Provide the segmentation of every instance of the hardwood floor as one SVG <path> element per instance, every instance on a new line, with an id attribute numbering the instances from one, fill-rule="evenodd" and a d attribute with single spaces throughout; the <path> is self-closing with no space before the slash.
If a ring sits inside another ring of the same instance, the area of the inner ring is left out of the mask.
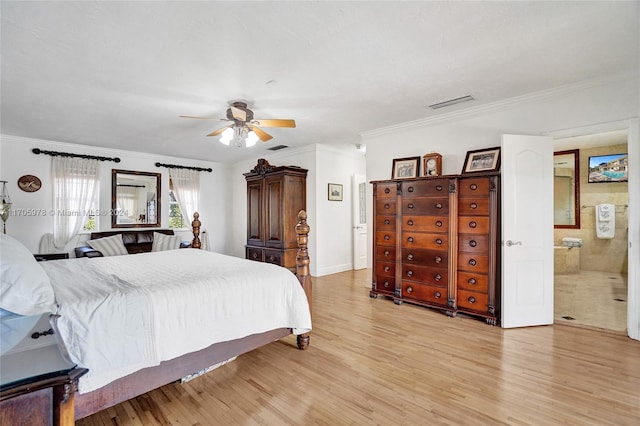
<path id="1" fill-rule="evenodd" d="M 291 336 L 239 357 L 224 366 L 184 384 L 171 384 L 77 422 L 81 425 L 299 425 L 305 424 L 336 425 L 350 424 L 361 425 L 640 425 L 640 343 L 621 335 L 559 325 L 504 330 L 467 317 L 449 318 L 438 312 L 408 304 L 398 306 L 385 298 L 369 299 L 368 291 L 370 271 L 364 270 L 314 278 L 314 325 L 310 349 L 304 352 L 295 349 L 295 339 Z"/>

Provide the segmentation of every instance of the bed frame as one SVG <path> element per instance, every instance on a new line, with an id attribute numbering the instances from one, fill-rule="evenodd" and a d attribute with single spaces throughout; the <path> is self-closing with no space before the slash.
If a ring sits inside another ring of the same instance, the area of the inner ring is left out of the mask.
<path id="1" fill-rule="evenodd" d="M 82 418 L 130 399 L 199 371 L 280 339 L 291 334 L 293 330 L 286 328 L 281 328 L 235 340 L 214 344 L 202 350 L 184 355 L 174 359 L 162 362 L 157 366 L 143 369 L 115 381 L 103 387 L 88 393 L 80 394 L 69 392 L 67 403 L 75 405 L 75 419 Z M 312 294 L 312 282 L 309 274 L 308 237 L 310 229 L 306 221 L 307 217 L 306 211 L 302 210 L 298 214 L 298 222 L 295 228 L 297 236 L 298 250 L 296 260 L 296 275 L 305 292 L 311 310 Z M 193 248 L 200 248 L 201 244 L 199 237 L 201 224 L 199 220 L 199 214 L 195 212 L 192 224 L 194 238 L 192 244 Z M 310 333 L 297 336 L 297 347 L 303 351 L 309 347 Z"/>

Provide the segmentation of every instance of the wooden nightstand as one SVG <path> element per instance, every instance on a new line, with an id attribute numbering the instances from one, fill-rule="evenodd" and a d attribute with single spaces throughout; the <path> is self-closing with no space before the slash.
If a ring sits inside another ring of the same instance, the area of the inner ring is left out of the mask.
<path id="1" fill-rule="evenodd" d="M 78 379 L 89 370 L 79 368 L 63 359 L 56 344 L 33 349 L 2 356 L 0 394 L 0 426 L 19 425 L 55 425 L 62 426 L 74 424 L 74 395 L 76 391 Z"/>
<path id="2" fill-rule="evenodd" d="M 69 253 L 65 252 L 63 253 L 56 253 L 38 254 L 34 254 L 35 259 L 39 262 L 40 261 L 56 260 L 61 259 L 69 259 Z"/>

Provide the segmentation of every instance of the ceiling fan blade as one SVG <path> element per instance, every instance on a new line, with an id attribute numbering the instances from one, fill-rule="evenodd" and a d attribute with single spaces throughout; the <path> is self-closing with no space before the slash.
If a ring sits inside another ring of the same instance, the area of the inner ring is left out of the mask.
<path id="1" fill-rule="evenodd" d="M 225 126 L 210 133 L 205 136 L 216 136 L 220 134 L 226 130 L 227 129 L 233 127 L 231 126 Z"/>
<path id="2" fill-rule="evenodd" d="M 181 115 L 178 117 L 185 118 L 209 120 L 228 121 L 230 120 L 224 118 L 206 117 L 191 116 L 185 115 Z"/>
<path id="3" fill-rule="evenodd" d="M 296 126 L 295 120 L 291 119 L 257 119 L 252 121 L 252 125 L 253 124 L 265 127 L 284 127 L 295 128 Z"/>
<path id="4" fill-rule="evenodd" d="M 237 120 L 242 121 L 246 121 L 247 115 L 246 111 L 243 110 L 235 107 L 234 106 L 230 106 L 230 108 L 232 112 L 233 117 Z"/>
<path id="5" fill-rule="evenodd" d="M 265 132 L 261 129 L 254 125 L 255 126 L 250 126 L 250 129 L 253 130 L 263 143 L 273 138 L 272 136 Z"/>

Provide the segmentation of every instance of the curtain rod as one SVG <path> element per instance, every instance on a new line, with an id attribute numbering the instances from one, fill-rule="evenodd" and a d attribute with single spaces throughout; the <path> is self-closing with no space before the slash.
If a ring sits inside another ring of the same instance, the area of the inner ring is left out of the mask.
<path id="1" fill-rule="evenodd" d="M 620 207 L 627 208 L 628 206 L 628 204 L 621 205 L 617 204 L 614 204 L 614 207 Z M 583 208 L 592 207 L 596 207 L 596 205 L 582 205 L 581 207 Z"/>
<path id="2" fill-rule="evenodd" d="M 186 166 L 170 164 L 166 164 L 157 162 L 158 163 L 155 163 L 156 167 L 174 168 L 177 169 L 188 169 L 192 170 L 201 171 L 211 172 L 214 170 L 211 168 L 206 168 L 190 166 Z"/>
<path id="3" fill-rule="evenodd" d="M 93 159 L 101 161 L 112 161 L 118 163 L 122 160 L 117 157 L 108 157 L 88 155 L 75 154 L 71 153 L 51 151 L 45 150 L 40 150 L 39 148 L 35 148 L 31 150 L 36 155 L 40 154 L 44 154 L 52 156 L 72 157 L 77 158 L 89 159 Z"/>

